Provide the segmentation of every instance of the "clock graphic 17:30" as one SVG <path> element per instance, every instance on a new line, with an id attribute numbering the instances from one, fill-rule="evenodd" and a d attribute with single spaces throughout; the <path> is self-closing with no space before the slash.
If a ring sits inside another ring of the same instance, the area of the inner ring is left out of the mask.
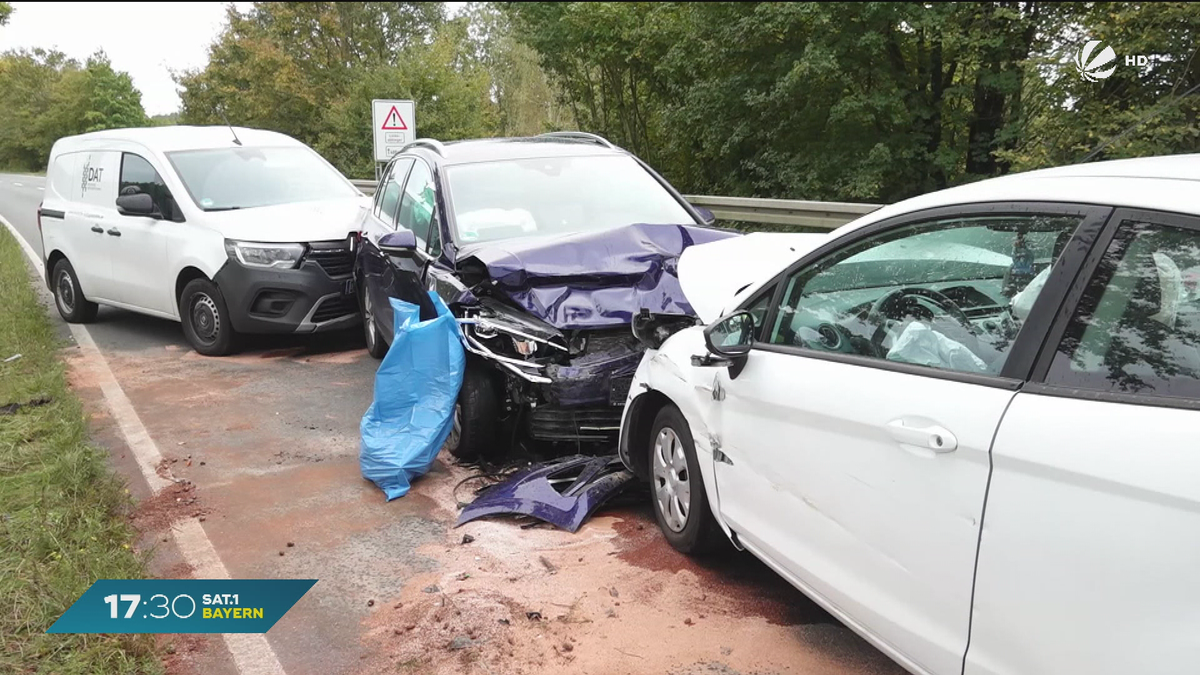
<path id="1" fill-rule="evenodd" d="M 196 612 L 196 601 L 192 596 L 185 594 L 180 594 L 170 599 L 166 594 L 154 594 L 148 601 L 142 601 L 142 596 L 137 594 L 112 594 L 104 597 L 102 601 L 110 606 L 110 618 L 119 619 L 119 604 L 124 603 L 129 603 L 127 608 L 123 615 L 125 619 L 134 618 L 140 606 L 145 610 L 154 610 L 161 611 L 161 615 L 151 611 L 143 613 L 142 618 L 164 619 L 173 616 L 179 619 L 188 619 Z M 182 607 L 187 611 L 180 611 L 178 604 L 183 599 Z"/>

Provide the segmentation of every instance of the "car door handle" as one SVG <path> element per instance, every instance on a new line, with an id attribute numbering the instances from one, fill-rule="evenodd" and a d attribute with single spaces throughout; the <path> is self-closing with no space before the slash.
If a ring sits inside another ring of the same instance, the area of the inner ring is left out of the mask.
<path id="1" fill-rule="evenodd" d="M 892 438 L 901 443 L 921 448 L 927 448 L 936 453 L 945 453 L 955 451 L 958 446 L 958 441 L 954 434 L 940 425 L 910 426 L 902 419 L 897 419 L 887 423 L 887 431 Z"/>
<path id="2" fill-rule="evenodd" d="M 91 231 L 95 232 L 96 233 L 104 233 L 104 229 L 97 225 L 95 225 L 91 227 Z"/>
<path id="3" fill-rule="evenodd" d="M 115 228 L 112 228 L 107 231 L 107 234 L 113 236 L 117 236 L 117 237 L 121 236 L 121 232 Z"/>

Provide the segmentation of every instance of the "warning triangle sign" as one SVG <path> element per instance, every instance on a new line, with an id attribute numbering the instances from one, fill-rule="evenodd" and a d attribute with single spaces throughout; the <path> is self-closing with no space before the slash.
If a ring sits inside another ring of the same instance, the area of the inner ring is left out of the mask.
<path id="1" fill-rule="evenodd" d="M 387 115 L 381 128 L 383 130 L 409 130 L 407 126 L 396 106 L 393 105 Z"/>

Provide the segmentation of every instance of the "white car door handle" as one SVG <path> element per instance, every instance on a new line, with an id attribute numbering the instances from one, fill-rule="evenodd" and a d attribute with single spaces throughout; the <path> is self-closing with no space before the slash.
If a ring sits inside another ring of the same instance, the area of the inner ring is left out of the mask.
<path id="1" fill-rule="evenodd" d="M 958 445 L 957 439 L 953 433 L 939 425 L 919 426 L 909 426 L 901 419 L 891 421 L 887 425 L 887 432 L 898 442 L 922 448 L 927 448 L 936 453 L 944 453 L 956 450 Z"/>

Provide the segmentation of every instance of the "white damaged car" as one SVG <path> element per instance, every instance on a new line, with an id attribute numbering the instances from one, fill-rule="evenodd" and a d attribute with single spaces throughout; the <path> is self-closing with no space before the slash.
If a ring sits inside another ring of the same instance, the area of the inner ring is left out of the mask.
<path id="1" fill-rule="evenodd" d="M 688 248 L 678 262 L 682 289 L 706 326 L 683 327 L 642 315 L 634 330 L 649 347 L 634 379 L 622 421 L 620 452 L 625 465 L 652 484 L 656 518 L 669 543 L 683 552 L 698 553 L 726 540 L 752 553 L 912 673 L 959 675 L 1054 673 L 1193 673 L 1200 662 L 1200 349 L 1200 302 L 1189 274 L 1200 264 L 1200 155 L 1089 164 L 1014 175 L 929 194 L 878 210 L 828 235 L 755 235 Z"/>

